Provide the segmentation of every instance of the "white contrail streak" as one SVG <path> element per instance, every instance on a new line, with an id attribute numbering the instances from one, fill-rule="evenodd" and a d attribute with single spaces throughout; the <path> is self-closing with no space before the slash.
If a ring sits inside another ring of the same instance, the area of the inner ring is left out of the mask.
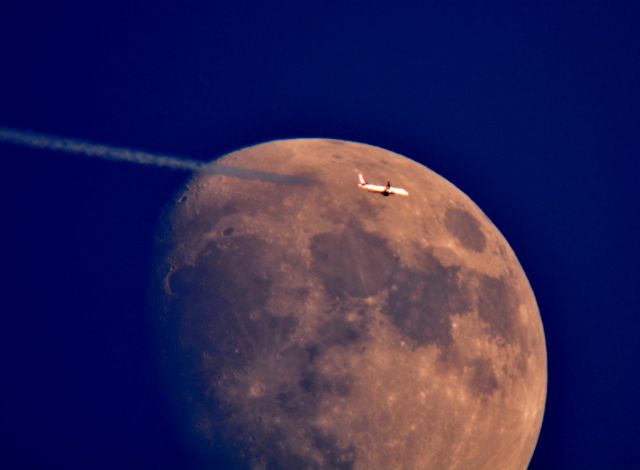
<path id="1" fill-rule="evenodd" d="M 191 172 L 205 172 L 246 179 L 255 179 L 287 184 L 305 184 L 309 182 L 300 178 L 260 171 L 241 168 L 218 165 L 213 162 L 203 162 L 195 160 L 184 159 L 166 155 L 152 154 L 147 152 L 103 145 L 78 140 L 63 138 L 27 131 L 3 127 L 0 126 L 0 142 L 40 149 L 117 161 L 121 161 Z"/>

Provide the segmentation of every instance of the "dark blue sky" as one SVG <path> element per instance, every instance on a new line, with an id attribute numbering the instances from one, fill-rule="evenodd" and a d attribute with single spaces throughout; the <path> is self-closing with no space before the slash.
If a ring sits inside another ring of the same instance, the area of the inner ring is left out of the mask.
<path id="1" fill-rule="evenodd" d="M 325 136 L 375 144 L 420 161 L 459 186 L 486 212 L 514 248 L 536 293 L 545 329 L 549 359 L 549 387 L 545 420 L 531 468 L 636 468 L 640 465 L 638 388 L 640 277 L 638 201 L 640 74 L 640 5 L 636 2 L 509 2 L 290 2 L 45 2 L 6 2 L 0 11 L 0 125 L 205 160 L 244 146 L 276 138 Z M 0 208 L 2 212 L 2 294 L 0 298 L 0 459 L 17 468 L 174 467 L 189 462 L 156 370 L 147 298 L 156 225 L 159 215 L 188 176 L 159 169 L 93 160 L 1 145 L 0 150 Z"/>

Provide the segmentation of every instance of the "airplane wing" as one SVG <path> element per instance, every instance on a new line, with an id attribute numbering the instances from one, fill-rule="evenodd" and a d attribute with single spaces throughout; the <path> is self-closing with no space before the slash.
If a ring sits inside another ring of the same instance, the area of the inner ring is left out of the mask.
<path id="1" fill-rule="evenodd" d="M 392 194 L 404 196 L 408 196 L 409 194 L 405 189 L 401 188 L 390 187 L 388 190 L 389 193 Z"/>

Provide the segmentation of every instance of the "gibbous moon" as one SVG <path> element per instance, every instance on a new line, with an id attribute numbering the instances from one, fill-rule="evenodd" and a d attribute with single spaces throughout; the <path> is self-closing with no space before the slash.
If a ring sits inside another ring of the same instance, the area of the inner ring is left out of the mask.
<path id="1" fill-rule="evenodd" d="M 222 174 L 199 174 L 190 181 L 169 213 L 158 244 L 158 306 L 165 365 L 186 430 L 185 436 L 199 468 L 522 469 L 528 466 L 540 432 L 547 387 L 546 352 L 542 323 L 531 287 L 514 253 L 498 230 L 476 205 L 451 183 L 413 160 L 374 146 L 327 139 L 302 139 L 270 142 L 228 154 L 218 164 L 305 179 L 308 185 L 278 184 L 270 181 L 238 179 Z M 357 174 L 362 172 L 372 183 L 405 187 L 410 197 L 386 197 L 358 189 Z"/>

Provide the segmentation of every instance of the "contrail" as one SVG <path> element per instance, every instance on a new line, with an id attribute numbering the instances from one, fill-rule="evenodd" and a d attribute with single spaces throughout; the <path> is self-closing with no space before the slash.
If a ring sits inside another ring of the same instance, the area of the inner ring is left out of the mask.
<path id="1" fill-rule="evenodd" d="M 309 184 L 308 180 L 302 178 L 255 170 L 224 166 L 211 162 L 204 162 L 124 148 L 107 146 L 78 140 L 63 138 L 27 131 L 3 127 L 0 126 L 0 142 L 10 143 L 16 145 L 90 157 L 94 157 L 116 161 L 123 161 L 138 164 L 192 172 L 203 172 L 245 179 L 260 180 L 283 184 Z"/>

